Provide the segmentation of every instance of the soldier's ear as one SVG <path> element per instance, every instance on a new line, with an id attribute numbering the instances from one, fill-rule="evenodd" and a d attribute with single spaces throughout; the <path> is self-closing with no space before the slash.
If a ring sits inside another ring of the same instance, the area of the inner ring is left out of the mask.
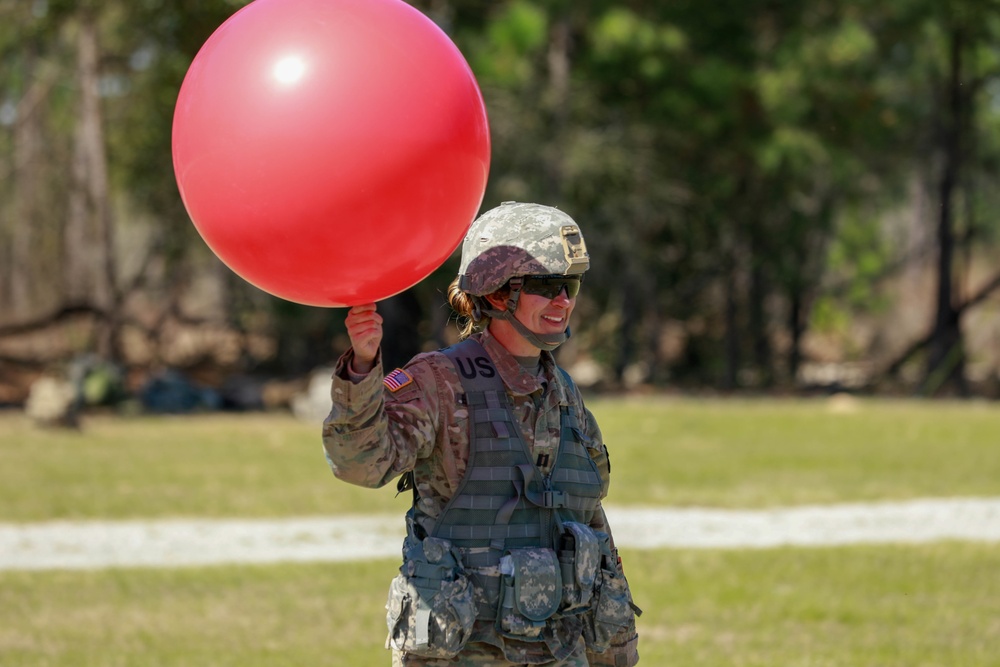
<path id="1" fill-rule="evenodd" d="M 493 310 L 505 311 L 507 309 L 506 304 L 507 294 L 497 291 L 483 297 L 488 303 Z"/>

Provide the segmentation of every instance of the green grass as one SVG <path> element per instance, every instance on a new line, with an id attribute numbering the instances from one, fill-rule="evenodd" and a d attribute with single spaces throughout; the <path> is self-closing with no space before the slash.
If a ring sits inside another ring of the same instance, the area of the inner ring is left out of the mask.
<path id="1" fill-rule="evenodd" d="M 835 548 L 722 551 L 628 552 L 629 580 L 637 579 L 637 593 L 649 602 L 640 623 L 648 665 L 762 667 L 787 666 L 834 667 L 980 667 L 1000 665 L 1000 576 L 1000 550 L 994 545 L 945 543 L 921 546 L 864 546 Z"/>
<path id="2" fill-rule="evenodd" d="M 372 563 L 149 570 L 110 570 L 90 572 L 0 573 L 0 665 L 23 667 L 225 666 L 240 667 L 355 666 L 387 664 L 381 646 L 385 635 L 384 606 L 387 587 L 394 565 L 382 561 Z"/>
<path id="3" fill-rule="evenodd" d="M 639 619 L 642 665 L 682 667 L 987 667 L 1000 665 L 1000 549 L 990 545 L 946 543 L 932 545 L 717 551 L 625 552 L 627 573 L 645 614 Z M 312 564 L 160 570 L 115 570 L 91 572 L 0 572 L 0 664 L 27 667 L 211 666 L 268 667 L 388 665 L 388 652 L 383 649 L 385 590 L 397 563 L 378 561 L 360 564 Z"/>
<path id="4" fill-rule="evenodd" d="M 862 401 L 845 413 L 827 401 L 607 400 L 590 401 L 610 448 L 613 472 L 610 504 L 743 507 L 955 496 L 1000 496 L 1000 409 L 996 404 Z M 302 423 L 282 414 L 234 414 L 122 419 L 89 417 L 80 433 L 36 429 L 18 413 L 0 413 L 0 521 L 28 521 L 58 518 L 131 518 L 177 516 L 283 516 L 404 511 L 409 499 L 390 488 L 373 491 L 338 482 L 330 473 L 321 450 L 319 425 Z"/>
<path id="5" fill-rule="evenodd" d="M 625 551 L 626 569 L 644 616 L 638 621 L 645 667 L 1000 667 L 1000 547 L 994 544 L 940 543 L 810 549 Z M 1000 496 L 1000 409 L 994 404 L 865 401 L 849 406 L 821 401 L 641 400 L 591 400 L 612 453 L 612 503 L 746 507 L 941 496 Z M 0 571 L 0 665 L 23 667 L 268 667 L 388 665 L 389 655 L 383 648 L 385 591 L 398 563 L 383 562 L 82 571 Z M 64 518 L 267 517 L 368 512 L 403 512 L 409 499 L 389 489 L 372 491 L 337 482 L 329 472 L 320 447 L 319 426 L 266 414 L 131 418 L 87 417 L 80 433 L 34 429 L 19 413 L 0 413 L 0 522 Z"/>
<path id="6" fill-rule="evenodd" d="M 319 425 L 302 423 L 285 414 L 226 414 L 118 419 L 104 416 L 85 418 L 81 432 L 35 428 L 21 414 L 0 414 L 0 521 L 30 521 L 59 518 L 258 517 L 405 511 L 409 496 L 395 497 L 395 488 L 375 491 L 342 483 L 334 478 L 323 455 Z"/>
<path id="7" fill-rule="evenodd" d="M 955 496 L 1000 496 L 1000 406 L 994 403 L 895 401 L 858 401 L 847 404 L 826 400 L 672 401 L 650 400 L 602 400 L 591 405 L 605 436 L 612 460 L 612 503 L 753 508 L 787 505 Z"/>

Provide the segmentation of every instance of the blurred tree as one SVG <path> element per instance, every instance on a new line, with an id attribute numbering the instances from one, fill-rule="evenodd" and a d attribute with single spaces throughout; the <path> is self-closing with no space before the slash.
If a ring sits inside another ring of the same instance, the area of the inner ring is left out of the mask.
<path id="1" fill-rule="evenodd" d="M 691 372 L 732 389 L 748 378 L 759 385 L 771 382 L 776 370 L 772 348 L 775 299 L 783 305 L 790 341 L 784 376 L 794 378 L 810 305 L 822 280 L 827 245 L 840 207 L 868 193 L 871 177 L 885 173 L 884 148 L 897 140 L 884 121 L 889 103 L 878 96 L 873 38 L 842 3 L 688 2 L 577 3 L 571 6 L 519 2 L 498 6 L 492 27 L 507 26 L 473 51 L 473 65 L 486 81 L 504 117 L 493 124 L 501 156 L 524 155 L 522 161 L 497 164 L 496 184 L 514 196 L 546 196 L 571 208 L 592 224 L 595 287 L 587 289 L 604 315 L 587 342 L 622 374 L 629 365 L 642 360 L 652 379 L 663 379 L 660 332 L 667 317 L 687 323 L 689 356 L 673 372 Z M 518 114 L 519 100 L 532 104 Z"/>
<path id="2" fill-rule="evenodd" d="M 996 86 L 1000 84 L 1000 3 L 995 0 L 958 0 L 946 3 L 918 0 L 887 0 L 883 2 L 858 2 L 858 8 L 879 31 L 880 69 L 888 94 L 907 101 L 903 107 L 913 132 L 911 150 L 898 152 L 912 161 L 911 169 L 919 175 L 935 202 L 934 230 L 936 287 L 934 297 L 934 313 L 930 331 L 888 367 L 894 372 L 918 352 L 925 351 L 924 375 L 920 390 L 924 394 L 948 393 L 964 395 L 969 391 L 965 374 L 966 355 L 961 324 L 963 312 L 988 296 L 1000 281 L 1000 274 L 987 281 L 974 295 L 964 295 L 962 274 L 970 265 L 961 261 L 960 250 L 970 251 L 973 242 L 985 238 L 982 220 L 996 215 L 983 216 L 977 209 L 986 202 L 977 200 L 979 181 L 996 179 L 998 163 Z M 986 197 L 994 207 L 997 201 L 989 187 Z"/>
<path id="3" fill-rule="evenodd" d="M 968 391 L 965 374 L 965 352 L 961 327 L 962 299 L 956 279 L 957 226 L 959 197 L 971 197 L 965 172 L 979 169 L 977 162 L 988 156 L 975 153 L 980 133 L 978 114 L 991 101 L 983 98 L 991 83 L 1000 79 L 1000 49 L 996 47 L 1000 34 L 1000 3 L 987 0 L 966 0 L 943 4 L 917 5 L 916 12 L 927 12 L 928 24 L 925 29 L 938 59 L 932 70 L 935 134 L 939 210 L 936 228 L 938 252 L 936 305 L 932 333 L 928 346 L 926 375 L 921 389 L 926 393 L 935 393 L 943 389 L 965 395 Z"/>
<path id="4" fill-rule="evenodd" d="M 586 225 L 593 262 L 576 323 L 573 345 L 612 370 L 616 381 L 689 382 L 728 388 L 794 383 L 803 359 L 802 342 L 810 326 L 879 305 L 874 283 L 909 260 L 887 237 L 881 221 L 915 181 L 934 191 L 938 281 L 934 325 L 904 356 L 925 352 L 925 392 L 962 391 L 962 314 L 1000 285 L 1000 277 L 967 287 L 965 253 L 976 243 L 996 243 L 999 196 L 987 185 L 1000 166 L 998 0 L 720 0 L 714 3 L 592 0 L 412 0 L 455 39 L 480 81 L 489 111 L 494 154 L 484 208 L 512 198 L 560 205 Z M 123 327 L 139 327 L 156 342 L 170 336 L 166 321 L 219 323 L 246 334 L 259 331 L 278 341 L 269 372 L 299 372 L 329 360 L 331 340 L 343 334 L 340 314 L 280 302 L 243 282 L 217 261 L 189 223 L 174 182 L 170 151 L 172 111 L 183 76 L 204 40 L 246 0 L 0 0 L 0 176 L 0 331 L 21 330 L 70 312 L 91 312 L 102 324 L 94 343 L 108 356 L 119 354 Z M 402 360 L 420 348 L 447 343 L 443 292 L 457 265 L 455 256 L 430 278 L 384 306 L 392 322 L 386 353 Z M 158 314 L 140 320 L 130 308 L 139 301 Z M 197 309 L 189 305 L 195 292 L 213 294 Z M 195 287 L 207 275 L 213 290 Z"/>
<path id="5" fill-rule="evenodd" d="M 70 162 L 71 143 L 66 129 L 72 116 L 72 101 L 66 90 L 64 72 L 72 57 L 70 48 L 59 41 L 60 21 L 44 4 L 4 0 L 0 4 L 0 50 L 4 65 L 0 73 L 0 144 L 6 159 L 0 165 L 0 257 L 0 292 L 5 304 L 3 320 L 5 324 L 21 322 L 59 307 L 59 291 L 52 286 L 53 268 L 58 267 L 59 237 L 67 202 L 52 195 L 69 189 L 69 177 L 60 166 Z M 46 262 L 36 261 L 42 256 L 49 258 Z"/>

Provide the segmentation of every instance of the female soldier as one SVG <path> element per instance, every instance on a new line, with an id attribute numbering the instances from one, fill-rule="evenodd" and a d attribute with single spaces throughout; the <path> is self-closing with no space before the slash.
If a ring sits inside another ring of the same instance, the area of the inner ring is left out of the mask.
<path id="1" fill-rule="evenodd" d="M 400 573 L 390 585 L 387 620 L 394 667 L 417 665 L 468 665 L 633 666 L 638 660 L 634 608 L 601 503 L 608 489 L 610 467 L 600 431 L 569 375 L 557 367 L 550 352 L 569 337 L 569 322 L 589 259 L 579 226 L 565 213 L 542 205 L 507 202 L 475 220 L 463 244 L 459 277 L 449 287 L 449 301 L 461 319 L 463 341 L 445 350 L 421 354 L 383 379 L 379 352 L 383 322 L 372 304 L 352 308 L 345 319 L 352 347 L 339 359 L 332 382 L 332 410 L 324 425 L 323 440 L 328 460 L 337 478 L 366 487 L 380 487 L 399 477 L 398 489 L 413 491 Z"/>

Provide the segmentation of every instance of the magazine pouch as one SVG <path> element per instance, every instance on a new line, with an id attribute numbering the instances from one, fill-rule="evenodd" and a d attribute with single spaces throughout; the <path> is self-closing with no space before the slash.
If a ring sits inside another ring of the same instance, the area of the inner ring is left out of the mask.
<path id="1" fill-rule="evenodd" d="M 502 578 L 500 599 L 496 622 L 497 631 L 502 635 L 524 641 L 546 641 L 542 634 L 547 622 L 558 610 L 562 599 L 562 577 L 558 558 L 554 550 L 545 548 L 520 548 L 507 551 L 499 563 Z"/>
<path id="2" fill-rule="evenodd" d="M 601 553 L 598 535 L 605 533 L 597 533 L 587 525 L 576 522 L 565 522 L 561 525 L 563 529 L 560 537 L 558 555 L 562 578 L 563 596 L 561 613 L 568 614 L 582 613 L 589 610 L 601 561 Z"/>
<path id="3" fill-rule="evenodd" d="M 454 657 L 464 648 L 471 634 L 476 615 L 472 588 L 457 549 L 447 540 L 431 537 L 418 540 L 411 535 L 406 538 L 403 549 L 404 561 L 399 573 L 391 583 L 386 607 L 388 632 L 386 646 L 411 654 L 432 658 L 447 659 Z"/>
<path id="4" fill-rule="evenodd" d="M 627 581 L 619 569 L 616 557 L 612 553 L 608 536 L 603 533 L 597 533 L 601 541 L 601 561 L 594 598 L 591 602 L 592 611 L 590 621 L 584 625 L 584 635 L 588 649 L 597 652 L 603 652 L 611 645 L 612 639 L 621 631 L 633 623 L 635 612 L 630 599 Z"/>

